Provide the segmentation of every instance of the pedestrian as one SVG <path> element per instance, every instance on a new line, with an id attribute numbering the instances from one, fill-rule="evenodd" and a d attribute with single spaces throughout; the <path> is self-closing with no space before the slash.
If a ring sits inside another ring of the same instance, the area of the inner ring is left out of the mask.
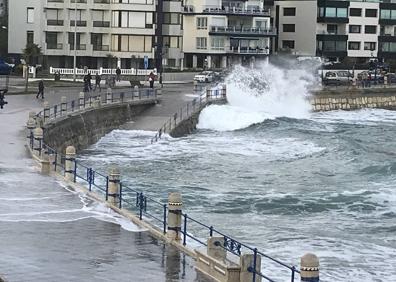
<path id="1" fill-rule="evenodd" d="M 41 98 L 44 99 L 44 84 L 43 80 L 40 80 L 38 84 L 38 92 L 36 96 L 36 99 L 38 99 L 41 94 Z"/>
<path id="2" fill-rule="evenodd" d="M 148 80 L 149 80 L 150 88 L 154 88 L 155 74 L 152 72 L 150 72 Z"/>
<path id="3" fill-rule="evenodd" d="M 92 77 L 90 72 L 89 71 L 87 77 L 88 83 L 89 91 L 92 91 L 92 84 L 91 83 Z"/>
<path id="4" fill-rule="evenodd" d="M 99 91 L 101 92 L 101 84 L 100 86 L 101 80 L 101 76 L 97 73 L 95 76 L 95 86 L 94 91 L 96 91 L 96 88 L 99 87 Z"/>
<path id="5" fill-rule="evenodd" d="M 84 75 L 83 80 L 83 92 L 89 92 L 90 88 L 89 90 L 89 84 L 87 75 Z"/>
<path id="6" fill-rule="evenodd" d="M 121 69 L 118 67 L 117 66 L 116 73 L 117 77 L 117 81 L 120 82 L 121 80 Z"/>

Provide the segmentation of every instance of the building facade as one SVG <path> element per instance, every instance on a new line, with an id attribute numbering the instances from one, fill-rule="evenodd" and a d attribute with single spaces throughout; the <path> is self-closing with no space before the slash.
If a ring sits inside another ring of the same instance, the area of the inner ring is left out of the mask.
<path id="1" fill-rule="evenodd" d="M 179 66 L 182 61 L 183 56 L 181 48 L 182 36 L 182 6 L 180 1 L 167 1 L 159 5 L 153 0 L 23 0 L 24 4 L 19 1 L 10 1 L 10 11 L 9 54 L 21 54 L 27 43 L 34 43 L 40 46 L 47 60 L 47 65 L 72 68 L 75 55 L 77 59 L 77 66 L 102 67 L 115 67 L 114 65 L 124 68 L 143 68 L 145 57 L 149 62 L 149 67 L 161 66 L 163 62 L 172 66 Z M 171 47 L 167 42 L 178 42 Z"/>

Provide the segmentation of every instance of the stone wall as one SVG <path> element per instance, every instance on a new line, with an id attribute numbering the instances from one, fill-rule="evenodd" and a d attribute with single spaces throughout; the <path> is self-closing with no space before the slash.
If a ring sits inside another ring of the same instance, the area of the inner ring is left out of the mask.
<path id="1" fill-rule="evenodd" d="M 86 110 L 67 114 L 62 118 L 51 121 L 45 124 L 44 133 L 44 142 L 60 152 L 64 152 L 65 148 L 70 145 L 75 146 L 77 150 L 81 150 L 96 142 L 103 136 L 141 113 L 156 103 L 157 99 L 136 101 L 132 103 L 114 104 L 109 104 L 103 105 L 97 108 L 87 108 Z"/>
<path id="2" fill-rule="evenodd" d="M 347 89 L 334 91 L 317 91 L 311 99 L 311 103 L 314 111 L 346 110 L 355 110 L 365 108 L 377 108 L 395 110 L 396 108 L 396 89 L 385 89 L 378 88 L 374 89 Z"/>

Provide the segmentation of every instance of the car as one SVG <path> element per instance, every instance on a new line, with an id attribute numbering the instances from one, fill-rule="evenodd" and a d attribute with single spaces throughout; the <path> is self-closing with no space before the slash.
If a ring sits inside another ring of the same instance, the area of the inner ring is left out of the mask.
<path id="1" fill-rule="evenodd" d="M 389 73 L 387 74 L 386 75 L 387 79 L 387 83 L 390 84 L 395 84 L 396 82 L 396 74 L 394 73 Z"/>
<path id="2" fill-rule="evenodd" d="M 216 77 L 216 73 L 212 71 L 204 71 L 194 76 L 194 81 L 203 82 L 212 82 L 214 81 Z"/>
<path id="3" fill-rule="evenodd" d="M 326 85 L 347 85 L 351 84 L 353 79 L 352 74 L 348 71 L 328 71 L 323 79 L 323 83 Z"/>

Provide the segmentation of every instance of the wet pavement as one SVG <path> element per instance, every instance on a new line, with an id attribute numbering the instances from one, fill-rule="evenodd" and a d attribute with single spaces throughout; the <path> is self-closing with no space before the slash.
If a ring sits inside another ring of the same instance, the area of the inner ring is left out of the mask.
<path id="1" fill-rule="evenodd" d="M 155 239 L 150 234 L 110 211 L 106 207 L 72 191 L 50 176 L 41 175 L 32 159 L 30 159 L 24 147 L 26 134 L 24 130 L 29 110 L 41 110 L 41 101 L 37 101 L 32 95 L 6 96 L 9 103 L 0 113 L 0 192 L 0 277 L 9 281 L 180 281 L 209 281 L 194 270 L 194 261 L 173 247 Z M 53 102 L 59 102 L 54 95 Z"/>

